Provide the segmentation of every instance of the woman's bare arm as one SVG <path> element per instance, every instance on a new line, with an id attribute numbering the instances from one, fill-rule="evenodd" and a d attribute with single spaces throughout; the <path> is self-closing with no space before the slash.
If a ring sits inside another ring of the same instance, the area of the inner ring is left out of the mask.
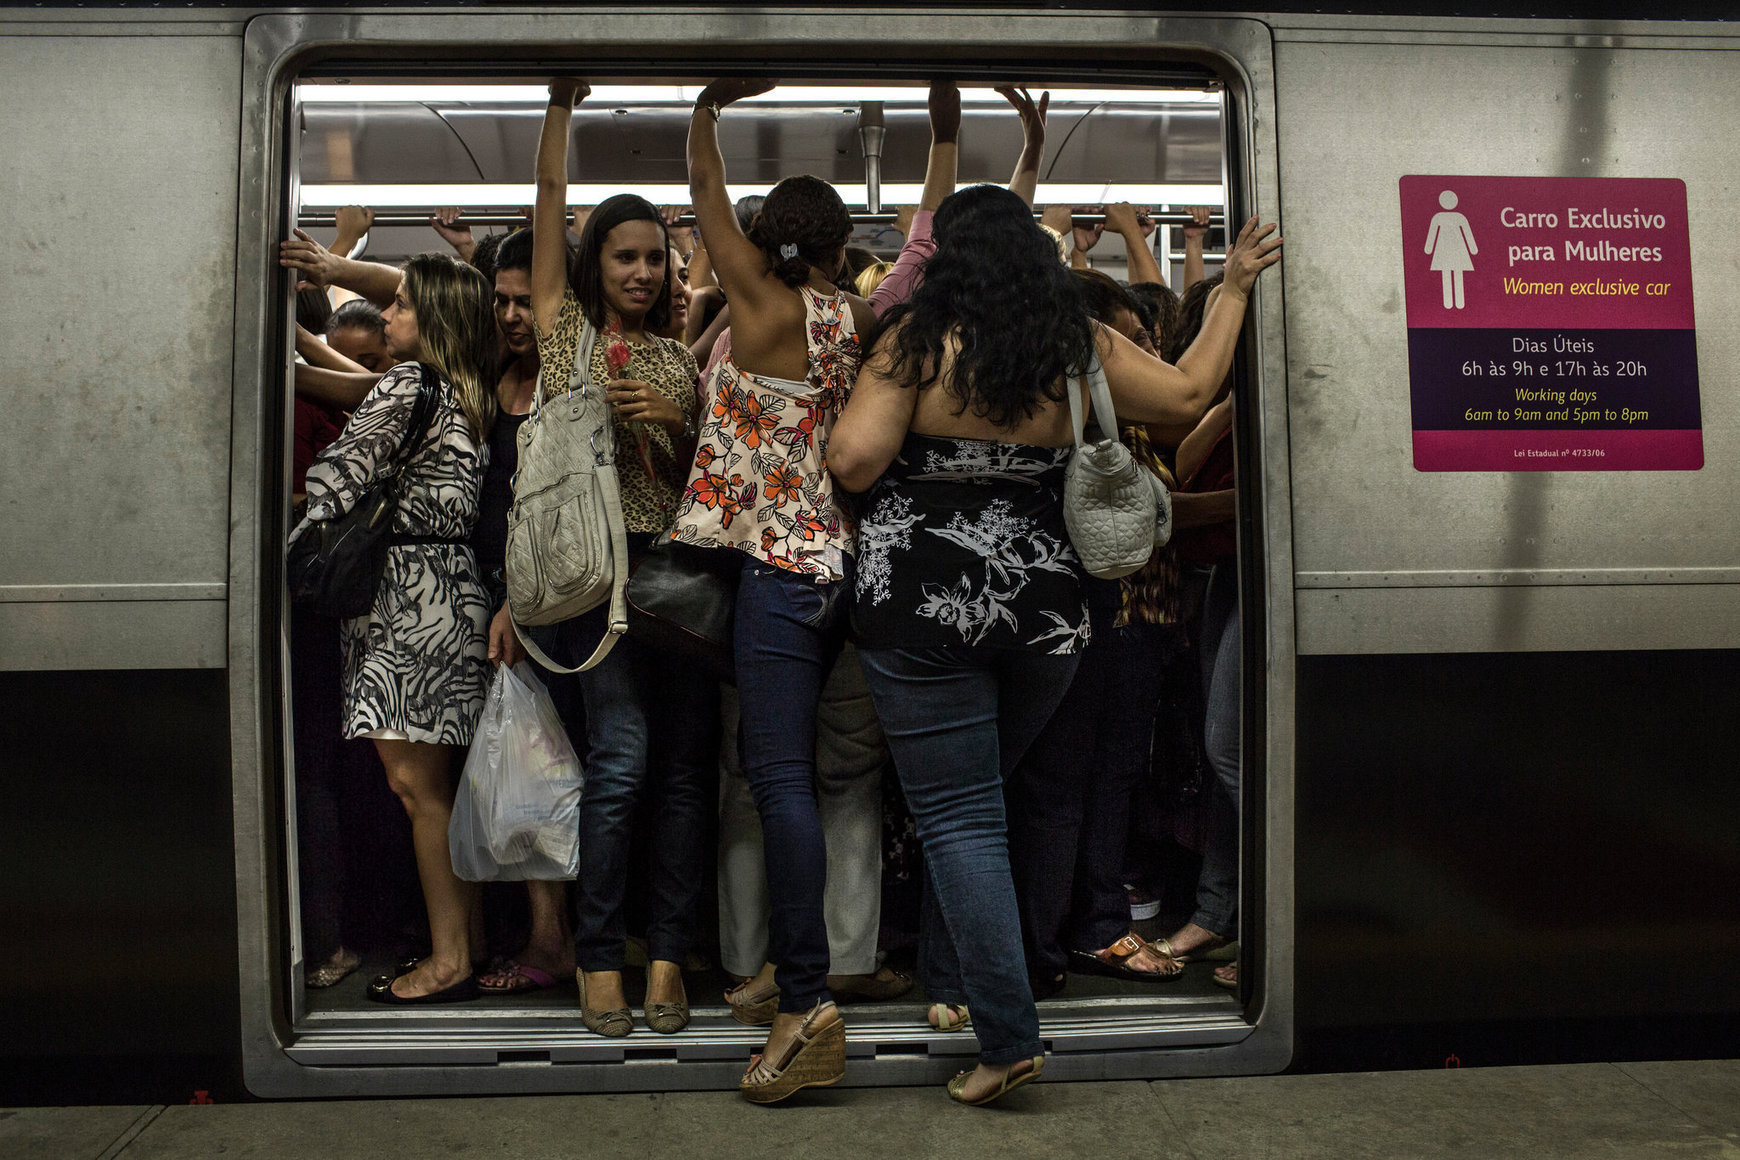
<path id="1" fill-rule="evenodd" d="M 575 78 L 559 78 L 551 82 L 535 167 L 536 199 L 533 220 L 533 248 L 531 278 L 533 317 L 539 331 L 548 335 L 555 326 L 568 284 L 567 205 L 567 167 L 569 136 L 573 108 L 590 93 L 588 84 Z"/>

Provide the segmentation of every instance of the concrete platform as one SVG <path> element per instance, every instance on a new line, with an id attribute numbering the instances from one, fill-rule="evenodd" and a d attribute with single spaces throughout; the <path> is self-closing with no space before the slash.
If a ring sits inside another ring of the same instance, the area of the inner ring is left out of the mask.
<path id="1" fill-rule="evenodd" d="M 518 1160 L 679 1157 L 1001 1157 L 1140 1156 L 1150 1160 L 1437 1158 L 1438 1157 L 1740 1159 L 1740 1061 L 1692 1061 L 1115 1083 L 1036 1083 L 988 1109 L 962 1108 L 934 1089 L 812 1091 L 771 1109 L 749 1106 L 731 1093 L 313 1102 L 199 1106 L 0 1109 L 0 1157 L 11 1160 L 170 1160 L 316 1158 L 496 1158 Z"/>

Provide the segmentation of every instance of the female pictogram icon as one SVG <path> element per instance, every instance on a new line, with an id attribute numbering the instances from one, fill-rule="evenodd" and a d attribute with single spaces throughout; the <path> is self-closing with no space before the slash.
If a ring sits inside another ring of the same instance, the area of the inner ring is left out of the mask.
<path id="1" fill-rule="evenodd" d="M 1469 256 L 1479 253 L 1469 222 L 1463 214 L 1454 211 L 1459 199 L 1454 192 L 1446 190 L 1440 194 L 1439 203 L 1444 209 L 1432 217 L 1424 251 L 1432 257 L 1430 269 L 1442 272 L 1444 309 L 1464 309 L 1464 291 L 1463 272 L 1474 268 Z"/>

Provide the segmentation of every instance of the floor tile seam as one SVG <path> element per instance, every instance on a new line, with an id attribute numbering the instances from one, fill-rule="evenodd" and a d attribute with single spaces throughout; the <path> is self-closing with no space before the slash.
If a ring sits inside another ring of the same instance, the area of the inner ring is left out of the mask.
<path id="1" fill-rule="evenodd" d="M 124 1152 L 166 1109 L 166 1105 L 153 1105 L 140 1114 L 97 1158 L 97 1160 L 113 1160 Z"/>
<path id="2" fill-rule="evenodd" d="M 1608 1065 L 1618 1071 L 1634 1084 L 1661 1102 L 1672 1108 L 1683 1116 L 1692 1124 L 1702 1129 L 1719 1134 L 1729 1130 L 1729 1126 L 1707 1122 L 1696 1113 L 1678 1103 L 1669 1093 L 1658 1090 L 1643 1079 L 1629 1071 L 1624 1062 L 1615 1062 Z"/>
<path id="3" fill-rule="evenodd" d="M 1180 1146 L 1191 1160 L 1199 1160 L 1198 1156 L 1173 1114 L 1172 1110 L 1162 1093 L 1162 1085 L 1170 1081 L 1164 1080 L 1152 1080 L 1147 1083 L 1151 1096 L 1157 1101 L 1169 1131 L 1168 1138 Z"/>

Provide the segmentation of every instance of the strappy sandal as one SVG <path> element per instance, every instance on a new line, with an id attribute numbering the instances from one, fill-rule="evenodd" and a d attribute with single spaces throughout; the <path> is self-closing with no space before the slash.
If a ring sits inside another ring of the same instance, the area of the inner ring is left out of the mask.
<path id="1" fill-rule="evenodd" d="M 973 1072 L 961 1072 L 946 1085 L 950 1097 L 958 1102 L 972 1106 L 983 1106 L 992 1102 L 1018 1087 L 1041 1077 L 1045 1058 L 1041 1055 L 1032 1057 L 1030 1070 L 1016 1074 L 1015 1070 L 1020 1061 L 1010 1065 L 999 1086 L 979 1098 L 969 1100 L 965 1096 L 966 1085 Z"/>
<path id="2" fill-rule="evenodd" d="M 927 1013 L 927 1020 L 930 1026 L 941 1032 L 954 1032 L 964 1029 L 970 1021 L 970 1015 L 967 1004 L 933 1003 Z"/>
<path id="3" fill-rule="evenodd" d="M 1236 960 L 1238 951 L 1237 940 L 1216 936 L 1193 951 L 1182 953 L 1175 952 L 1168 937 L 1150 941 L 1149 946 L 1157 952 L 1181 964 L 1187 964 L 1194 961 L 1229 962 Z"/>
<path id="4" fill-rule="evenodd" d="M 587 993 L 584 970 L 576 970 L 575 974 L 578 987 L 582 1022 L 589 1030 L 604 1037 L 621 1038 L 630 1035 L 633 1029 L 632 1012 L 626 1007 L 607 1010 L 593 1010 L 587 1006 Z"/>
<path id="5" fill-rule="evenodd" d="M 778 1012 L 779 991 L 777 985 L 771 984 L 758 991 L 750 991 L 753 978 L 723 993 L 734 1020 L 747 1025 L 758 1026 L 770 1024 Z"/>
<path id="6" fill-rule="evenodd" d="M 1175 978 L 1183 972 L 1182 965 L 1133 933 L 1128 933 L 1109 946 L 1098 951 L 1072 950 L 1069 955 L 1078 968 L 1088 972 L 1134 981 L 1150 982 Z M 1162 956 L 1162 966 L 1156 970 L 1138 970 L 1128 963 L 1145 950 L 1153 950 Z"/>
<path id="7" fill-rule="evenodd" d="M 819 1030 L 815 1025 L 823 1011 L 835 1005 L 830 1001 L 819 1001 L 798 1027 L 777 1065 L 762 1054 L 754 1055 L 749 1069 L 739 1083 L 740 1094 L 751 1103 L 770 1104 L 784 1099 L 805 1087 L 833 1085 L 844 1077 L 846 1054 L 845 1025 L 839 1017 Z"/>

